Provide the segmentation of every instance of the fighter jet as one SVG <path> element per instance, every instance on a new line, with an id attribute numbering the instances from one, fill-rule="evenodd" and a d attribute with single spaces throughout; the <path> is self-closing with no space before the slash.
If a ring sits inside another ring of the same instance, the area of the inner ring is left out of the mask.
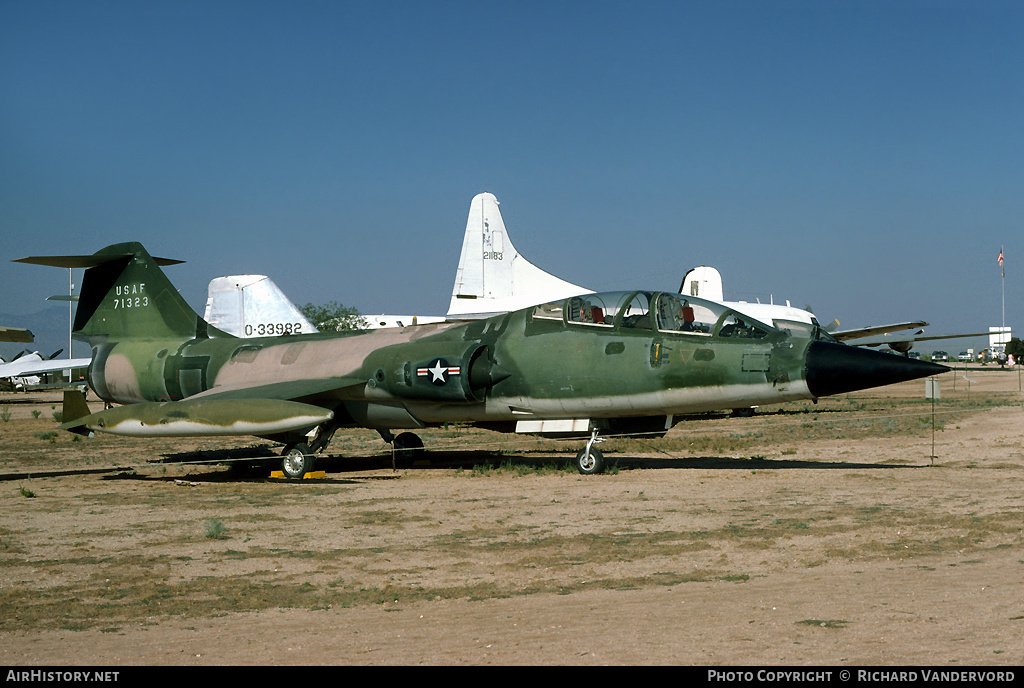
<path id="1" fill-rule="evenodd" d="M 590 434 L 576 461 L 582 474 L 602 471 L 605 463 L 597 446 L 601 433 L 666 432 L 681 414 L 810 399 L 919 378 L 946 371 L 946 367 L 821 340 L 805 333 L 783 331 L 713 302 L 674 293 L 642 290 L 570 296 L 483 319 L 377 330 L 239 338 L 213 327 L 191 309 L 141 243 L 110 245 L 90 256 L 28 257 L 17 262 L 66 267 L 70 264 L 87 267 L 72 333 L 93 349 L 87 382 L 101 399 L 118 406 L 87 415 L 83 403 L 66 402 L 63 429 L 84 434 L 98 431 L 131 436 L 252 435 L 283 444 L 282 471 L 293 479 L 304 476 L 339 427 L 358 426 L 375 429 L 399 450 L 419 450 L 423 443 L 408 430 L 452 422 L 474 423 L 512 432 L 521 424 L 556 424 Z"/>

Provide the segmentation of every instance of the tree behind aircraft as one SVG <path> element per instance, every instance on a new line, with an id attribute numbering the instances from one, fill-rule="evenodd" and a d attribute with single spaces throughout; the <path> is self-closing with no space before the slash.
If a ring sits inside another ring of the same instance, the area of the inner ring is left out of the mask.
<path id="1" fill-rule="evenodd" d="M 367 329 L 367 324 L 357 308 L 346 306 L 336 301 L 331 301 L 323 305 L 317 305 L 310 303 L 298 307 L 300 312 L 320 331 L 350 331 Z"/>

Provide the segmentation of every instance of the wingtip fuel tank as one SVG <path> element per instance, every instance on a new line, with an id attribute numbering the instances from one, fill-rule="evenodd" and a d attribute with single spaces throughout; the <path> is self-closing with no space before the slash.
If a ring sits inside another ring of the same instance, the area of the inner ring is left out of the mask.
<path id="1" fill-rule="evenodd" d="M 148 402 L 115 407 L 101 411 L 64 423 L 60 428 L 79 433 L 97 431 L 120 435 L 143 437 L 225 436 L 264 436 L 310 429 L 331 420 L 334 413 L 324 408 L 291 401 L 263 399 L 237 400 L 195 399 L 175 402 Z"/>

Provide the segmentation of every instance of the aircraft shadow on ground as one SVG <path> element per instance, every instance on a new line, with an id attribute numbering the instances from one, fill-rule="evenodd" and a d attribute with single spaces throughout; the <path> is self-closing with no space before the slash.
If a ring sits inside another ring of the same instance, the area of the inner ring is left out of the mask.
<path id="1" fill-rule="evenodd" d="M 753 458 L 713 456 L 678 458 L 665 457 L 661 458 L 641 458 L 623 457 L 618 459 L 606 456 L 606 461 L 621 468 L 650 469 L 698 469 L 743 470 L 815 469 L 820 470 L 845 469 L 891 469 L 924 467 L 925 464 L 855 463 L 844 461 L 814 461 L 783 458 L 774 459 L 757 457 Z"/>
<path id="2" fill-rule="evenodd" d="M 192 473 L 181 476 L 159 475 L 158 476 L 127 470 L 102 476 L 102 480 L 135 480 L 151 482 L 200 483 L 218 483 L 269 482 L 323 484 L 339 485 L 364 483 L 365 479 L 360 478 L 322 477 L 313 477 L 300 481 L 281 478 L 271 477 L 268 470 L 236 470 L 233 466 L 223 470 L 201 473 Z"/>
<path id="3" fill-rule="evenodd" d="M 433 451 L 410 460 L 396 460 L 389 454 L 354 456 L 324 455 L 317 459 L 315 471 L 324 471 L 325 477 L 306 479 L 311 483 L 352 484 L 364 483 L 366 479 L 380 480 L 400 477 L 399 471 L 448 469 L 471 470 L 506 468 L 528 470 L 551 468 L 574 471 L 574 460 L 570 454 L 547 454 L 543 456 L 528 456 L 482 451 Z M 836 470 L 906 469 L 927 467 L 927 463 L 902 464 L 880 463 L 857 463 L 845 461 L 815 461 L 786 458 L 711 456 L 676 458 L 672 457 L 630 456 L 611 453 L 604 456 L 611 470 Z M 186 476 L 156 476 L 124 471 L 103 477 L 109 480 L 126 479 L 207 482 L 283 481 L 288 479 L 270 477 L 270 470 L 279 470 L 279 456 L 266 447 L 228 450 L 196 451 L 168 454 L 150 463 L 154 465 L 203 466 L 222 466 L 224 470 L 190 474 Z M 374 472 L 374 476 L 344 478 L 331 475 L 339 473 L 355 474 Z M 378 473 L 394 469 L 394 475 Z"/>
<path id="4" fill-rule="evenodd" d="M 786 458 L 709 456 L 677 458 L 671 457 L 636 457 L 605 453 L 607 465 L 623 470 L 640 469 L 664 470 L 669 469 L 754 470 L 803 469 L 831 470 L 836 469 L 894 469 L 927 467 L 927 463 L 903 464 L 879 463 L 857 463 L 845 461 L 815 461 Z M 464 452 L 428 452 L 411 463 L 397 466 L 406 469 L 460 469 L 467 470 L 485 466 L 491 468 L 505 466 L 537 469 L 550 466 L 571 468 L 575 463 L 572 455 L 550 455 L 536 457 L 477 451 Z M 392 467 L 390 456 L 357 458 L 335 457 L 328 460 L 323 469 L 348 472 L 356 470 L 373 470 Z"/>

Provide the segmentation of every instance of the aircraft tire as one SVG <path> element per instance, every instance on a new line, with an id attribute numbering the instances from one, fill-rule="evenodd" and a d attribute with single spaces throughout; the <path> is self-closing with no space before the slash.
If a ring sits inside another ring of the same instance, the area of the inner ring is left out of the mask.
<path id="1" fill-rule="evenodd" d="M 282 470 L 286 477 L 290 479 L 302 479 L 307 473 L 312 471 L 315 458 L 310 449 L 305 443 L 295 443 L 285 447 L 282 456 Z"/>
<path id="2" fill-rule="evenodd" d="M 580 473 L 585 475 L 598 474 L 603 472 L 605 467 L 605 462 L 602 452 L 597 448 L 592 446 L 589 451 L 589 456 L 586 448 L 580 450 L 576 457 L 576 464 Z"/>
<path id="3" fill-rule="evenodd" d="M 408 432 L 402 432 L 394 439 L 393 444 L 395 455 L 395 460 L 403 465 L 410 465 L 417 458 L 423 455 L 425 451 L 422 439 L 414 433 Z"/>

